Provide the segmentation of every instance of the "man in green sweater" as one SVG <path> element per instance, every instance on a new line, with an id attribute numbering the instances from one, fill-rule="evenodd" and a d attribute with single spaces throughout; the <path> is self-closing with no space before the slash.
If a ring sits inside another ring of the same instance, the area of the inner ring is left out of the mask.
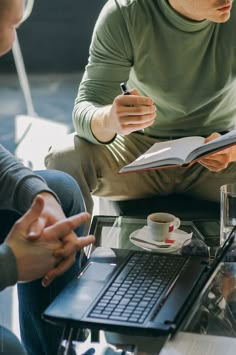
<path id="1" fill-rule="evenodd" d="M 117 200 L 134 199 L 163 194 L 183 193 L 201 198 L 215 201 L 219 200 L 219 189 L 222 184 L 236 182 L 236 146 L 203 159 L 187 168 L 166 169 L 121 175 L 117 174 L 121 167 L 129 163 L 145 152 L 154 142 L 196 135 L 204 136 L 209 141 L 230 130 L 236 125 L 236 101 L 235 96 L 236 82 L 236 4 L 231 0 L 108 0 L 101 12 L 95 27 L 90 48 L 90 55 L 74 106 L 73 117 L 76 134 L 72 135 L 57 147 L 52 148 L 45 160 L 48 168 L 54 168 L 65 171 L 72 175 L 80 185 L 89 211 L 93 210 L 91 194 Z M 121 95 L 119 86 L 120 82 L 126 82 L 131 95 Z"/>

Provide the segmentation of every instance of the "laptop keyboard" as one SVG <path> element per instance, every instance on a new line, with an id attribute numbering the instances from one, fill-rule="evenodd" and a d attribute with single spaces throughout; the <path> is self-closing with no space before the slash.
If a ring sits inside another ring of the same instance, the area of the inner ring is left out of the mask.
<path id="1" fill-rule="evenodd" d="M 176 278 L 188 258 L 180 255 L 163 255 L 152 253 L 143 254 L 135 251 L 124 267 L 103 294 L 89 314 L 89 316 L 94 318 L 125 322 L 144 323 L 147 317 L 157 303 L 161 301 L 165 292 Z"/>

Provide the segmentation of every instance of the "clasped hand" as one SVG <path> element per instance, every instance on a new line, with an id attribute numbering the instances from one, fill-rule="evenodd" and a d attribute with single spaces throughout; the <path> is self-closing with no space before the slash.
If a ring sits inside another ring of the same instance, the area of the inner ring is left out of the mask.
<path id="1" fill-rule="evenodd" d="M 90 216 L 88 213 L 81 213 L 65 219 L 64 214 L 59 204 L 51 193 L 44 193 L 35 197 L 32 207 L 17 221 L 8 235 L 5 241 L 11 248 L 16 258 L 19 281 L 29 281 L 43 277 L 42 285 L 46 287 L 58 276 L 64 273 L 74 262 L 78 251 L 95 241 L 94 236 L 80 237 L 79 239 L 73 230 L 81 224 L 89 220 Z"/>

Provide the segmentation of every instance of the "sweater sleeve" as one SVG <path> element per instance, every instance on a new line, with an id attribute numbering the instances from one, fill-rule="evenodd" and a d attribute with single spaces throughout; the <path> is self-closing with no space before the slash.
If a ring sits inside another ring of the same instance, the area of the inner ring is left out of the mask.
<path id="1" fill-rule="evenodd" d="M 23 165 L 19 160 L 12 155 L 0 144 L 0 193 L 1 209 L 9 209 L 14 210 L 22 214 L 26 212 L 30 207 L 35 196 L 41 192 L 48 192 L 52 193 L 59 202 L 58 198 L 55 194 L 47 185 L 43 178 L 36 174 L 31 170 Z"/>
<path id="2" fill-rule="evenodd" d="M 133 54 L 129 31 L 127 25 L 124 14 L 116 1 L 108 1 L 105 5 L 96 23 L 94 30 L 90 47 L 88 63 L 85 70 L 75 103 L 73 113 L 73 120 L 76 133 L 81 137 L 95 144 L 102 144 L 93 135 L 91 129 L 91 121 L 94 114 L 100 107 L 112 104 L 115 97 L 121 94 L 120 87 L 120 82 L 128 80 L 130 71 L 133 64 Z"/>
<path id="3" fill-rule="evenodd" d="M 0 245 L 0 291 L 9 286 L 10 286 L 14 285 L 17 281 L 17 266 L 15 257 L 11 249 L 8 245 L 4 243 L 4 244 Z"/>

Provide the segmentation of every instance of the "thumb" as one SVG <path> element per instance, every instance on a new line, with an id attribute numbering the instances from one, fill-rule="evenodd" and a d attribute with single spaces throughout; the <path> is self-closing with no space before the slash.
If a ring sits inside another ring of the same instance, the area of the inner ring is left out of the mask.
<path id="1" fill-rule="evenodd" d="M 15 225 L 16 229 L 20 228 L 23 233 L 27 234 L 30 227 L 40 216 L 42 211 L 44 207 L 44 201 L 43 197 L 39 196 L 36 196 L 31 207 L 30 208 L 19 220 Z"/>
<path id="2" fill-rule="evenodd" d="M 209 142 L 221 136 L 219 133 L 215 132 L 213 133 L 209 136 L 206 138 L 205 139 L 205 143 Z"/>

